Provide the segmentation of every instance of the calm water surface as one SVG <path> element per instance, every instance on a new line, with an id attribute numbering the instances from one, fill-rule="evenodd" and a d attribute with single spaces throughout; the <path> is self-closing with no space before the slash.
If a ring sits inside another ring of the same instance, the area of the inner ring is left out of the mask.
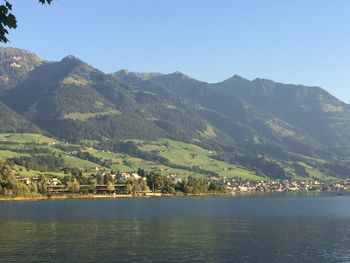
<path id="1" fill-rule="evenodd" d="M 350 262 L 350 196 L 337 196 L 329 194 L 307 196 L 303 195 L 284 195 L 256 195 L 225 197 L 163 198 L 143 199 L 72 200 L 0 203 L 0 262 L 156 262 L 318 262 Z"/>

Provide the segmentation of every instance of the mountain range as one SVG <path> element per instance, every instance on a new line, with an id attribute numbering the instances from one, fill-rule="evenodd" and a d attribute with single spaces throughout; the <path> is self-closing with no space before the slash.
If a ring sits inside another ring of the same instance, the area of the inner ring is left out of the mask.
<path id="1" fill-rule="evenodd" d="M 148 140 L 167 138 L 197 145 L 216 152 L 216 159 L 239 164 L 267 177 L 284 179 L 297 176 L 312 177 L 315 172 L 335 177 L 350 177 L 350 163 L 348 159 L 350 151 L 350 105 L 339 100 L 321 88 L 279 83 L 264 79 L 248 80 L 236 75 L 219 83 L 208 83 L 194 79 L 180 72 L 168 74 L 156 73 L 139 73 L 123 70 L 110 74 L 106 74 L 75 57 L 70 55 L 57 62 L 45 61 L 29 51 L 12 48 L 0 48 L 0 132 L 15 132 L 42 133 L 68 142 L 81 143 L 88 141 L 103 142 L 135 139 Z"/>

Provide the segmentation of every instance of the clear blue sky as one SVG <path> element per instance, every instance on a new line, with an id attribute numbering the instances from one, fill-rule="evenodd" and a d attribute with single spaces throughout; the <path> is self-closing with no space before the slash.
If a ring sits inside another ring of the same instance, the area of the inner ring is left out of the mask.
<path id="1" fill-rule="evenodd" d="M 14 11 L 19 21 L 17 30 L 11 31 L 11 43 L 7 45 L 30 50 L 47 60 L 59 60 L 69 54 L 74 54 L 94 66 L 107 73 L 124 68 L 134 71 L 153 71 L 167 73 L 179 70 L 195 78 L 210 82 L 217 82 L 238 74 L 249 79 L 260 77 L 287 83 L 314 85 L 321 86 L 341 99 L 350 103 L 350 1 L 346 0 L 243 0 L 239 1 L 227 0 L 55 0 L 51 6 L 41 6 L 37 0 L 12 0 Z"/>

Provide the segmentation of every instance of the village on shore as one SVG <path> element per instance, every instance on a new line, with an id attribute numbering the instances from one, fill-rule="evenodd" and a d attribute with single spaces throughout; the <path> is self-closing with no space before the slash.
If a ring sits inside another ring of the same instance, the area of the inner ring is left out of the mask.
<path id="1" fill-rule="evenodd" d="M 152 173 L 149 174 L 139 168 L 139 172 L 107 173 L 92 174 L 90 179 L 85 184 L 75 177 L 70 178 L 67 183 L 67 179 L 52 178 L 45 182 L 47 196 L 56 196 L 68 194 L 116 195 L 148 196 L 208 194 L 230 194 L 242 192 L 313 192 L 332 191 L 341 192 L 350 190 L 350 180 L 342 180 L 335 182 L 323 182 L 316 180 L 266 180 L 256 181 L 244 179 L 213 176 L 207 179 L 191 177 L 185 179 L 172 175 L 163 176 Z M 16 181 L 29 185 L 38 182 L 43 179 L 37 178 L 27 178 L 20 176 L 16 176 Z"/>

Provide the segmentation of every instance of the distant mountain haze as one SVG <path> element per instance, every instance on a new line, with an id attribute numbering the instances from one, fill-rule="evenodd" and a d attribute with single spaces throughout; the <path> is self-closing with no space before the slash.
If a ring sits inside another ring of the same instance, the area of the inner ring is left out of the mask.
<path id="1" fill-rule="evenodd" d="M 236 75 L 219 83 L 211 84 L 196 80 L 180 72 L 168 74 L 156 73 L 139 73 L 122 70 L 112 74 L 106 74 L 71 55 L 58 62 L 48 62 L 27 51 L 11 48 L 0 48 L 0 132 L 35 132 L 47 134 L 71 142 L 79 142 L 83 140 L 95 140 L 99 141 L 136 139 L 149 140 L 160 138 L 166 138 L 193 143 L 216 152 L 216 158 L 248 167 L 257 173 L 276 178 L 288 178 L 296 171 L 306 177 L 312 177 L 315 172 L 319 173 L 345 177 L 350 175 L 350 165 L 347 157 L 350 151 L 350 106 L 339 100 L 321 88 L 278 83 L 263 79 L 248 80 Z"/>

